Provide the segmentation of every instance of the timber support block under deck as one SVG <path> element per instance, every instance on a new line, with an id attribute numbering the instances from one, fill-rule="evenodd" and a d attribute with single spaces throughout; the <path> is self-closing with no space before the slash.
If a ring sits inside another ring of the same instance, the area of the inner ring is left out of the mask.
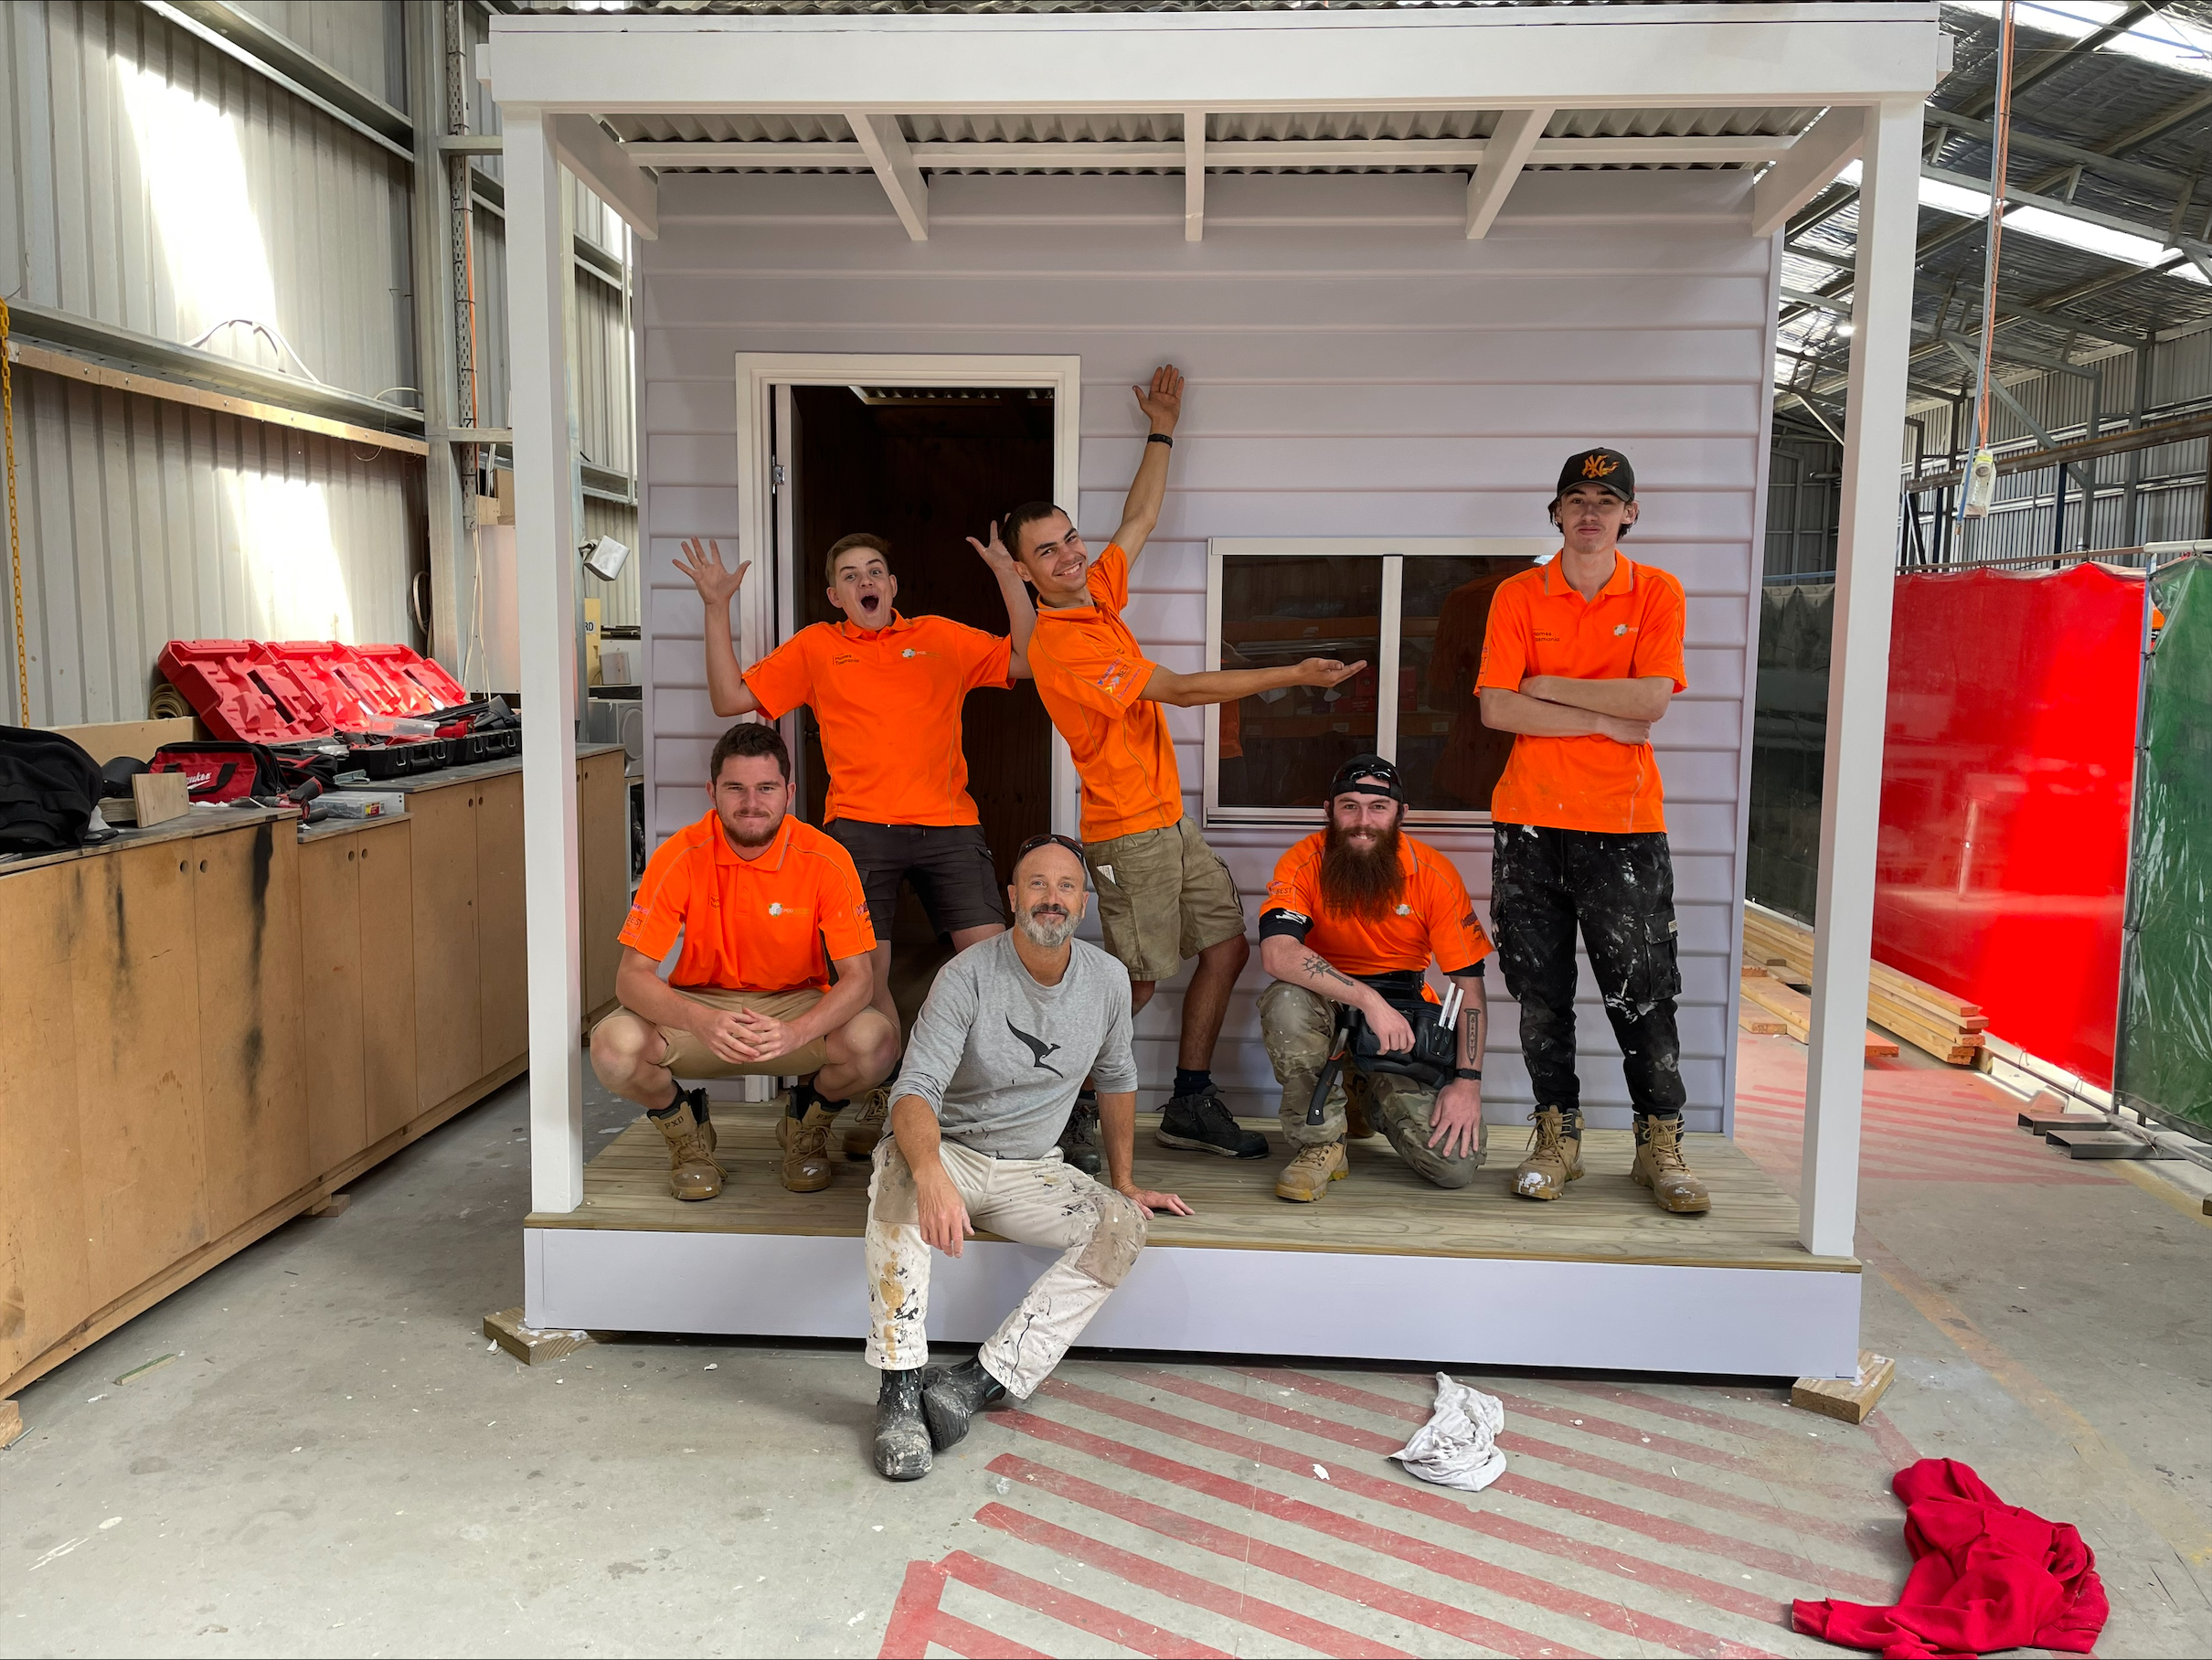
<path id="1" fill-rule="evenodd" d="M 524 1324 L 524 1311 L 520 1306 L 484 1316 L 482 1329 L 484 1335 L 518 1360 L 529 1365 L 543 1364 L 561 1359 L 599 1341 L 601 1335 L 581 1329 L 537 1328 Z"/>
<path id="2" fill-rule="evenodd" d="M 1895 1360 L 1861 1349 L 1856 1376 L 1849 1378 L 1800 1378 L 1793 1386 L 1790 1397 L 1792 1406 L 1857 1425 L 1870 1416 L 1895 1379 Z"/>

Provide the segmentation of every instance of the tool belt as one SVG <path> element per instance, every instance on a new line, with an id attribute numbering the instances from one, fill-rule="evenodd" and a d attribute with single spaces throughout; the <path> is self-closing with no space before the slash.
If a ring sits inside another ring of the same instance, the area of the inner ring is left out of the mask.
<path id="1" fill-rule="evenodd" d="M 1458 1014 L 1463 995 L 1455 984 L 1443 1006 L 1430 1001 L 1423 992 L 1424 975 L 1418 970 L 1356 977 L 1377 991 L 1411 1027 L 1414 1040 L 1410 1050 L 1385 1050 L 1362 1012 L 1348 1004 L 1338 1004 L 1329 1060 L 1319 1076 L 1305 1115 L 1307 1125 L 1322 1124 L 1328 1094 L 1342 1067 L 1347 1062 L 1364 1075 L 1388 1074 L 1410 1078 L 1428 1090 L 1440 1090 L 1452 1080 L 1458 1064 Z"/>

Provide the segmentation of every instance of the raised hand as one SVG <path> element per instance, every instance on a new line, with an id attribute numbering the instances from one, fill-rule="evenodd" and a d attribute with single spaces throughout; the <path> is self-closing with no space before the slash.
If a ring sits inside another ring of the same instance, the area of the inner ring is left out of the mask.
<path id="1" fill-rule="evenodd" d="M 1172 433 L 1180 418 L 1184 377 L 1171 365 L 1164 365 L 1154 374 L 1149 387 L 1132 386 L 1141 410 L 1147 418 L 1154 432 Z"/>
<path id="2" fill-rule="evenodd" d="M 1017 568 L 1013 557 L 1002 541 L 998 521 L 994 521 L 990 527 L 988 544 L 971 537 L 966 538 L 969 544 L 995 573 L 1004 574 L 1016 571 Z"/>
<path id="3" fill-rule="evenodd" d="M 684 541 L 681 553 L 673 563 L 691 580 L 704 601 L 710 606 L 719 604 L 725 607 L 740 588 L 750 561 L 739 562 L 733 572 L 724 567 L 717 541 L 710 539 Z"/>
<path id="4" fill-rule="evenodd" d="M 1367 666 L 1365 659 L 1347 665 L 1334 659 L 1306 659 L 1298 665 L 1299 679 L 1295 684 L 1325 688 L 1333 686 L 1360 672 Z"/>

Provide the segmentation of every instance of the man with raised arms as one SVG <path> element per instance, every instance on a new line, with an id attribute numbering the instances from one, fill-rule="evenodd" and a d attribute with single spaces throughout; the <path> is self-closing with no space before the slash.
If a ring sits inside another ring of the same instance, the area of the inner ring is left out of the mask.
<path id="1" fill-rule="evenodd" d="M 1039 835 L 1019 849 L 1009 889 L 1016 931 L 966 950 L 943 967 L 920 1013 L 893 1095 L 889 1134 L 877 1148 L 865 1241 L 872 1322 L 866 1359 L 881 1372 L 874 1453 L 877 1470 L 889 1480 L 914 1480 L 930 1471 L 932 1455 L 963 1438 L 974 1414 L 1008 1397 L 1033 1394 L 1135 1262 L 1153 1213 L 1191 1214 L 1179 1197 L 1140 1189 L 1133 1173 L 1136 1071 L 1132 1049 L 1130 982 L 1121 963 L 1072 935 L 1086 906 L 1081 850 L 1065 837 Z M 972 1360 L 929 1369 L 926 1323 L 932 1249 L 956 1259 L 977 1229 L 1061 1252 Z M 1086 1075 L 1096 1080 L 1110 1187 L 1065 1163 L 1057 1144 Z"/>
<path id="2" fill-rule="evenodd" d="M 852 856 L 879 937 L 873 956 L 873 1007 L 897 1030 L 898 1017 L 890 989 L 891 931 L 901 880 L 911 880 L 933 927 L 959 951 L 1005 931 L 994 864 L 968 788 L 961 710 L 967 693 L 979 686 L 1007 687 L 1028 673 L 1022 651 L 1035 617 L 1024 584 L 1002 549 L 987 555 L 1008 608 L 1013 634 L 1005 638 L 933 614 L 908 617 L 893 608 L 899 586 L 888 568 L 889 545 L 878 537 L 857 533 L 836 541 L 824 560 L 829 598 L 843 620 L 805 627 L 747 669 L 740 669 L 731 633 L 730 608 L 750 564 L 726 569 L 716 542 L 687 541 L 676 564 L 700 592 L 706 610 L 705 652 L 710 703 L 725 718 L 757 712 L 772 721 L 803 702 L 814 710 L 829 778 L 822 825 Z M 847 1157 L 867 1157 L 880 1133 L 888 1097 L 872 1090 L 843 1140 Z M 833 1115 L 845 1102 L 823 1101 Z"/>
<path id="3" fill-rule="evenodd" d="M 1129 601 L 1131 568 L 1151 536 L 1161 512 L 1185 380 L 1171 365 L 1133 390 L 1150 431 L 1114 536 L 1094 564 L 1068 514 L 1048 502 L 1026 503 L 997 528 L 1036 592 L 1039 610 L 1027 656 L 1047 709 L 1070 748 L 1082 788 L 1081 831 L 1084 857 L 1096 884 L 1104 943 L 1128 969 L 1136 1009 L 1190 956 L 1198 961 L 1184 997 L 1176 1075 L 1156 1137 L 1164 1145 L 1241 1158 L 1264 1156 L 1265 1138 L 1239 1126 L 1213 1085 L 1210 1066 L 1230 993 L 1250 955 L 1241 901 L 1228 871 L 1184 813 L 1182 787 L 1163 705 L 1196 708 L 1293 686 L 1334 686 L 1366 665 L 1317 659 L 1277 668 L 1176 673 L 1149 660 L 1120 613 Z"/>
<path id="4" fill-rule="evenodd" d="M 1688 1170 L 1682 1153 L 1684 1091 L 1675 1001 L 1680 991 L 1671 861 L 1651 729 L 1685 687 L 1683 585 L 1669 572 L 1626 559 L 1617 543 L 1640 516 L 1629 458 L 1601 447 L 1568 458 L 1548 511 L 1563 540 L 1553 559 L 1501 584 L 1492 603 L 1477 685 L 1485 724 L 1517 735 L 1491 803 L 1494 830 L 1492 899 L 1506 985 L 1520 1006 L 1520 1039 L 1535 1093 L 1535 1133 L 1510 1190 L 1526 1199 L 1557 1201 L 1583 1173 L 1575 1023 L 1578 927 L 1622 1058 L 1634 1119 L 1632 1176 L 1665 1211 L 1696 1215 L 1711 1208 L 1707 1187 Z"/>

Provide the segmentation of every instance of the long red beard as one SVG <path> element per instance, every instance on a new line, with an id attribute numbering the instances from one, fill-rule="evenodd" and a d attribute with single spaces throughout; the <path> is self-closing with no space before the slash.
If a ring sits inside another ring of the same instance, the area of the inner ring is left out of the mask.
<path id="1" fill-rule="evenodd" d="M 1376 920 L 1391 912 L 1400 900 L 1405 885 L 1400 829 L 1395 825 L 1365 849 L 1333 824 L 1326 828 L 1320 878 L 1321 896 L 1332 913 L 1360 920 Z"/>

